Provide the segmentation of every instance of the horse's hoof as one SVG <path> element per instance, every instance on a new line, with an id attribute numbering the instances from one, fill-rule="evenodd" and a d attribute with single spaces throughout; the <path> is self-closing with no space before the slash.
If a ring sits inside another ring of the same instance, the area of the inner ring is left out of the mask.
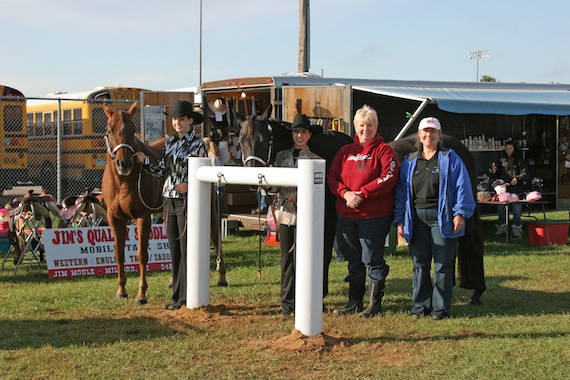
<path id="1" fill-rule="evenodd" d="M 140 300 L 136 300 L 135 299 L 134 304 L 138 306 L 142 306 L 148 304 L 148 301 L 146 299 L 142 299 Z"/>
<path id="2" fill-rule="evenodd" d="M 226 281 L 219 281 L 217 284 L 217 286 L 222 287 L 228 286 L 228 282 Z"/>
<path id="3" fill-rule="evenodd" d="M 116 294 L 115 297 L 115 299 L 120 300 L 128 299 L 128 295 L 124 294 L 126 295 Z"/>

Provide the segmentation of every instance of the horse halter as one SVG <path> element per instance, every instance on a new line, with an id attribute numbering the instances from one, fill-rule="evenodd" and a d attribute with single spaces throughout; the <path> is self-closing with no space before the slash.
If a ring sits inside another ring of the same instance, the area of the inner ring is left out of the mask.
<path id="1" fill-rule="evenodd" d="M 269 166 L 269 162 L 271 158 L 272 149 L 273 145 L 273 131 L 272 127 L 268 122 L 267 126 L 269 134 L 269 147 L 268 152 L 267 159 L 265 160 L 255 155 L 251 155 L 244 158 L 242 155 L 242 160 L 243 166 L 247 166 L 245 165 L 250 161 L 256 161 L 260 163 L 264 166 Z"/>
<path id="2" fill-rule="evenodd" d="M 111 155 L 111 159 L 115 160 L 116 158 L 116 152 L 121 149 L 124 148 L 130 150 L 132 154 L 136 154 L 134 149 L 131 145 L 124 143 L 118 144 L 113 148 L 112 149 L 109 141 L 109 137 L 110 131 L 108 131 L 104 138 L 107 149 L 107 152 Z M 125 125 L 123 121 L 121 128 L 121 130 L 124 129 Z M 122 115 L 122 110 L 121 113 Z"/>
<path id="3" fill-rule="evenodd" d="M 116 152 L 121 149 L 124 148 L 129 150 L 134 154 L 135 154 L 135 150 L 134 149 L 131 145 L 124 143 L 116 145 L 114 148 L 111 148 L 109 140 L 108 133 L 104 136 L 105 143 L 107 148 L 107 151 L 110 155 L 113 160 L 117 159 L 116 158 Z"/>

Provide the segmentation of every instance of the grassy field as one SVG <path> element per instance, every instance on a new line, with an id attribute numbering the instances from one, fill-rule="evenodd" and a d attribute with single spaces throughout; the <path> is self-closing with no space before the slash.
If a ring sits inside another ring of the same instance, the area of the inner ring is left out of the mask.
<path id="1" fill-rule="evenodd" d="M 570 371 L 570 245 L 539 247 L 528 245 L 526 236 L 507 246 L 502 239 L 493 236 L 494 218 L 487 217 L 483 224 L 487 236 L 485 266 L 488 289 L 479 308 L 465 304 L 472 291 L 455 288 L 451 319 L 440 321 L 410 319 L 411 261 L 404 247 L 386 258 L 391 268 L 384 300 L 386 313 L 381 317 L 365 320 L 352 316 L 334 317 L 329 313 L 323 314 L 323 334 L 310 339 L 294 332 L 294 318 L 279 316 L 279 255 L 276 247 L 263 246 L 261 279 L 257 278 L 257 235 L 245 232 L 227 238 L 224 243 L 230 287 L 216 287 L 217 276 L 212 267 L 210 307 L 194 310 L 165 311 L 161 306 L 169 300 L 168 272 L 152 272 L 149 277 L 148 306 L 136 307 L 129 301 L 115 301 L 116 281 L 114 277 L 93 277 L 63 280 L 49 280 L 45 268 L 20 271 L 15 279 L 11 270 L 0 273 L 0 379 L 166 379 L 357 379 L 567 379 Z M 331 267 L 331 293 L 324 301 L 330 309 L 346 303 L 346 262 L 332 262 Z M 136 295 L 137 277 L 130 274 L 127 286 L 131 296 Z M 564 219 L 568 213 L 553 213 L 548 217 Z"/>

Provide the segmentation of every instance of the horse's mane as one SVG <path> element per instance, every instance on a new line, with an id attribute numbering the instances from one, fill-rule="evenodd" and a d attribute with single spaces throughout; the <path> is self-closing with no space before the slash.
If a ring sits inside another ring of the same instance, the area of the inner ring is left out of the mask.
<path id="1" fill-rule="evenodd" d="M 287 127 L 291 125 L 291 124 L 281 120 L 272 118 L 267 121 L 272 128 L 273 138 L 273 147 L 271 156 L 270 163 L 274 162 L 277 152 L 284 150 L 289 149 L 293 146 L 293 141 L 292 137 L 291 132 Z"/>

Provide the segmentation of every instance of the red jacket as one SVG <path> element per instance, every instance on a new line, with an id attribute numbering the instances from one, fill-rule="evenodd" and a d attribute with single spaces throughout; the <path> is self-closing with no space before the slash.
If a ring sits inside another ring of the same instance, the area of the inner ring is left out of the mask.
<path id="1" fill-rule="evenodd" d="M 394 191 L 399 175 L 399 165 L 395 154 L 391 147 L 383 141 L 381 136 L 377 134 L 374 139 L 362 146 L 355 134 L 354 143 L 341 148 L 335 156 L 331 164 L 327 178 L 330 190 L 337 196 L 336 205 L 337 214 L 346 218 L 359 219 L 366 219 L 393 215 L 394 209 Z M 343 196 L 346 191 L 361 191 L 363 199 L 358 208 L 354 209 L 347 207 Z"/>

